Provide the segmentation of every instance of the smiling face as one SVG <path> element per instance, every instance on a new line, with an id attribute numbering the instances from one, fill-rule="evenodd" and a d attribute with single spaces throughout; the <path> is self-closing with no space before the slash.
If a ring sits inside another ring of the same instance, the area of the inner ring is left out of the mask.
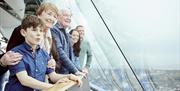
<path id="1" fill-rule="evenodd" d="M 70 10 L 68 9 L 64 9 L 63 11 L 62 9 L 59 15 L 58 20 L 63 27 L 64 28 L 66 28 L 70 26 L 71 21 L 71 17 L 72 15 Z"/>
<path id="2" fill-rule="evenodd" d="M 42 14 L 37 16 L 44 22 L 46 29 L 52 28 L 54 24 L 57 20 L 57 14 L 51 10 L 49 9 L 46 11 L 44 11 L 41 13 Z"/>
<path id="3" fill-rule="evenodd" d="M 79 38 L 79 33 L 77 31 L 73 31 L 71 35 L 72 44 L 74 44 L 78 42 Z"/>
<path id="4" fill-rule="evenodd" d="M 44 4 L 40 5 L 41 6 L 37 9 L 36 14 L 44 23 L 45 25 L 45 31 L 48 30 L 50 29 L 48 28 L 52 28 L 54 24 L 57 20 L 58 12 L 58 8 L 56 7 L 57 6 L 51 3 L 42 3 Z"/>

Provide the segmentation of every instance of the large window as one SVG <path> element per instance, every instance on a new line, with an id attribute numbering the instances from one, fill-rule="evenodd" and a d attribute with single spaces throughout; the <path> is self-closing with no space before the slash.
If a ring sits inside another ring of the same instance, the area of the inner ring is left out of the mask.
<path id="1" fill-rule="evenodd" d="M 180 90 L 180 81 L 179 77 L 180 73 L 180 36 L 180 29 L 179 24 L 180 18 L 180 11 L 179 0 L 121 0 L 93 0 L 96 7 L 99 11 L 106 23 L 110 31 L 108 31 L 97 12 L 92 3 L 91 0 L 77 0 L 77 3 L 82 13 L 86 18 L 91 31 L 96 41 L 93 40 L 92 43 L 95 61 L 91 71 L 92 78 L 91 82 L 99 80 L 99 82 L 94 83 L 107 90 L 112 91 L 118 91 L 120 90 L 125 91 L 129 91 L 138 90 L 142 87 L 146 91 L 161 91 Z M 135 73 L 135 75 L 131 72 L 129 64 L 128 66 L 125 58 L 126 58 Z M 122 52 L 120 52 L 115 42 L 116 40 L 122 51 Z M 115 40 L 112 39 L 110 32 L 114 35 Z M 136 74 L 138 79 L 134 79 Z M 123 58 L 122 53 L 123 52 L 125 56 Z"/>

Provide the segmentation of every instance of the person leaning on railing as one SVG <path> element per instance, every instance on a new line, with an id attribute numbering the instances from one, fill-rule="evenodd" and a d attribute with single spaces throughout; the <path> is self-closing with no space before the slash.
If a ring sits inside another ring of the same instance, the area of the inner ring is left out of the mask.
<path id="1" fill-rule="evenodd" d="M 84 38 L 85 36 L 84 37 L 85 33 L 85 27 L 81 25 L 79 25 L 76 27 L 76 31 L 78 31 L 80 35 L 81 44 L 80 47 L 81 49 L 79 57 L 80 63 L 82 70 L 83 73 L 86 73 L 86 76 L 89 72 L 89 70 L 92 60 L 92 51 L 91 46 L 89 42 L 89 41 Z M 85 66 L 83 65 L 85 62 Z"/>
<path id="2" fill-rule="evenodd" d="M 73 49 L 71 45 L 70 35 L 68 34 L 66 29 L 69 27 L 70 27 L 72 13 L 70 9 L 66 8 L 59 10 L 58 20 L 54 27 L 51 30 L 52 38 L 54 38 L 56 48 L 56 52 L 58 55 L 59 56 L 57 60 L 56 59 L 57 64 L 61 64 L 61 67 L 56 67 L 56 71 L 57 73 L 66 74 L 72 73 L 72 74 L 85 76 L 85 74 L 79 71 L 73 63 Z"/>

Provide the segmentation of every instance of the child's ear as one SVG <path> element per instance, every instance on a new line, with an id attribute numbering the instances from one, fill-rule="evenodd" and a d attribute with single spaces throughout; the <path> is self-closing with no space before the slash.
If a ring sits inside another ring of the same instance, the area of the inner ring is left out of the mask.
<path id="1" fill-rule="evenodd" d="M 21 35 L 25 37 L 26 33 L 27 32 L 23 29 L 20 30 Z"/>

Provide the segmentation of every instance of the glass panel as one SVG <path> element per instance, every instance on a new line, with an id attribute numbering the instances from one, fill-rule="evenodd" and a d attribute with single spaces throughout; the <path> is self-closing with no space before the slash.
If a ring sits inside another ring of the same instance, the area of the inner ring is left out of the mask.
<path id="1" fill-rule="evenodd" d="M 93 50 L 93 58 L 94 56 L 93 64 L 91 68 L 90 77 L 91 78 L 90 82 L 96 85 L 101 88 L 105 89 L 107 91 L 136 91 L 134 90 L 140 91 L 142 90 L 138 82 L 127 64 L 125 60 L 114 41 L 110 35 L 108 31 L 102 22 L 102 21 L 97 13 L 94 8 L 91 2 L 89 1 L 77 0 L 77 3 L 81 11 L 88 23 L 89 28 L 90 27 L 89 31 L 92 32 L 93 35 L 89 36 L 89 32 L 86 36 L 90 38 L 89 41 L 91 41 L 91 43 Z"/>
<path id="2" fill-rule="evenodd" d="M 94 2 L 98 9 L 108 26 L 115 39 L 113 41 L 112 37 L 103 23 L 93 5 L 91 2 L 92 0 L 76 0 L 78 6 L 74 5 L 74 0 L 57 0 L 55 1 L 62 1 L 58 3 L 53 0 L 49 0 L 59 6 L 66 6 L 71 7 L 73 14 L 72 28 L 79 24 L 83 23 L 86 27 L 86 36 L 91 43 L 93 51 L 93 62 L 90 71 L 90 83 L 97 86 L 102 91 L 104 90 L 109 91 L 171 91 L 176 91 L 180 90 L 180 81 L 179 77 L 180 73 L 180 42 L 179 23 L 180 19 L 179 8 L 180 0 L 149 0 L 151 1 L 143 0 L 94 0 Z M 121 48 L 124 54 L 134 71 L 135 75 L 133 73 L 122 54 L 116 45 L 115 40 Z M 138 80 L 135 77 L 137 74 Z M 138 82 L 139 79 L 140 85 Z"/>
<path id="3" fill-rule="evenodd" d="M 121 48 L 133 68 L 145 91 L 152 91 L 154 90 L 159 91 L 180 90 L 180 81 L 179 77 L 180 73 L 180 41 L 179 35 L 180 37 L 179 29 L 180 31 L 179 24 L 180 17 L 179 10 L 179 0 L 149 0 L 151 1 L 143 0 L 105 0 L 107 1 L 101 0 L 94 0 L 94 2 L 104 19 Z M 87 5 L 91 2 L 81 0 L 77 0 L 81 10 L 86 17 L 87 17 L 88 23 L 100 47 L 102 52 L 105 57 L 101 55 L 96 57 L 97 59 L 102 61 L 102 57 L 106 59 L 111 69 L 118 68 L 123 69 L 127 69 L 127 64 L 124 68 L 125 61 L 111 37 L 108 32 L 97 13 L 93 8 L 93 6 Z M 117 73 L 121 75 L 118 77 L 124 76 L 128 71 L 123 71 Z M 98 63 L 102 66 L 106 62 L 103 58 L 103 62 Z M 119 83 L 122 86 L 123 81 L 119 79 Z M 137 87 L 131 84 L 130 88 L 131 87 Z M 127 77 L 131 77 L 133 75 L 128 75 Z M 99 52 L 99 50 L 95 50 L 95 52 Z M 133 80 L 128 81 L 133 83 Z M 126 79 L 126 85 L 128 82 Z M 107 75 L 104 73 L 105 77 Z"/>

